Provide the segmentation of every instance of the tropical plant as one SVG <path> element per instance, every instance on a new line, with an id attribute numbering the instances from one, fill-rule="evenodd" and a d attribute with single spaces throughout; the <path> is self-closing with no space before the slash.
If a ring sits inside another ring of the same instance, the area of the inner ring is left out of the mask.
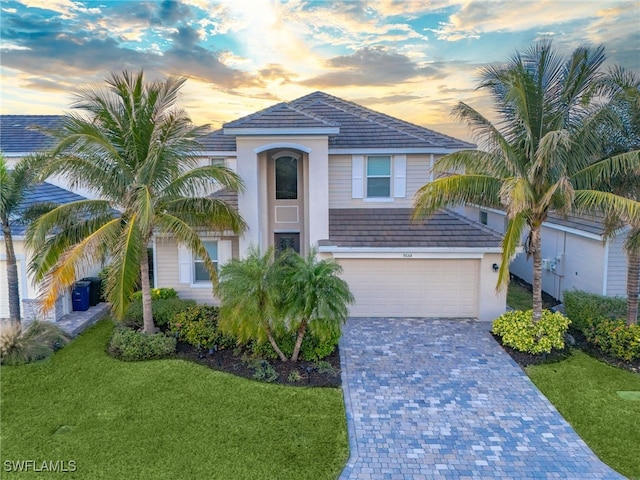
<path id="1" fill-rule="evenodd" d="M 602 133 L 607 142 L 605 146 L 605 153 L 609 155 L 622 153 L 640 149 L 640 76 L 621 67 L 613 67 L 595 86 L 594 93 L 608 99 L 610 108 L 620 121 L 613 125 L 607 124 L 602 126 Z M 626 319 L 628 326 L 638 322 L 638 297 L 640 293 L 640 223 L 630 223 L 624 246 L 627 256 L 627 308 Z M 604 188 L 619 195 L 638 201 L 640 200 L 640 175 L 618 175 L 605 182 Z M 625 221 L 611 214 L 606 223 L 607 228 L 606 233 L 610 237 L 614 236 Z"/>
<path id="2" fill-rule="evenodd" d="M 30 268 L 35 281 L 44 281 L 43 307 L 51 308 L 60 292 L 72 284 L 88 266 L 109 256 L 111 261 L 107 276 L 106 295 L 117 318 L 123 318 L 138 281 L 142 287 L 144 333 L 152 333 L 155 329 L 152 314 L 147 247 L 156 235 L 170 236 L 188 247 L 203 260 L 215 282 L 216 270 L 198 234 L 199 229 L 241 232 L 245 225 L 239 213 L 227 203 L 206 195 L 213 179 L 219 186 L 239 190 L 242 182 L 232 171 L 220 166 L 198 166 L 198 155 L 201 149 L 197 140 L 206 131 L 204 127 L 194 127 L 186 113 L 175 105 L 185 78 L 172 78 L 159 82 L 145 82 L 142 73 L 133 74 L 126 72 L 111 75 L 106 81 L 107 88 L 87 88 L 78 93 L 72 107 L 80 112 L 66 115 L 59 129 L 49 132 L 58 143 L 51 152 L 48 172 L 64 175 L 73 185 L 89 188 L 100 199 L 79 201 L 60 206 L 40 217 L 28 230 L 27 241 L 35 253 Z"/>
<path id="3" fill-rule="evenodd" d="M 26 157 L 17 162 L 13 169 L 9 170 L 4 156 L 0 153 L 0 221 L 2 228 L 2 233 L 5 247 L 9 309 L 9 314 L 11 322 L 19 322 L 21 317 L 20 312 L 20 301 L 18 272 L 12 232 L 12 227 L 18 223 L 27 221 L 25 209 L 23 203 L 27 195 L 38 179 L 35 157 Z"/>
<path id="4" fill-rule="evenodd" d="M 221 302 L 218 325 L 222 331 L 237 337 L 241 344 L 252 340 L 263 342 L 267 339 L 282 362 L 288 361 L 275 339 L 274 331 L 283 330 L 284 326 L 282 313 L 283 291 L 282 286 L 284 281 L 282 263 L 287 256 L 275 256 L 273 248 L 268 249 L 263 255 L 257 248 L 251 247 L 245 259 L 234 259 L 222 266 L 216 291 Z"/>
<path id="5" fill-rule="evenodd" d="M 533 322 L 542 318 L 542 284 L 541 227 L 550 212 L 565 214 L 569 212 L 615 214 L 626 221 L 640 219 L 640 203 L 597 189 L 604 181 L 618 174 L 635 175 L 640 174 L 640 152 L 628 152 L 593 163 L 601 157 L 603 140 L 597 127 L 612 117 L 609 110 L 589 101 L 589 92 L 605 59 L 603 47 L 591 48 L 579 47 L 566 59 L 556 53 L 550 41 L 540 41 L 522 53 L 517 53 L 505 64 L 487 66 L 481 69 L 478 88 L 487 91 L 494 101 L 498 123 L 494 124 L 471 106 L 461 102 L 453 109 L 457 117 L 466 123 L 480 143 L 480 150 L 461 151 L 444 156 L 436 164 L 436 170 L 445 174 L 420 188 L 414 199 L 414 219 L 422 219 L 447 206 L 468 204 L 505 209 L 508 223 L 502 244 L 502 260 L 499 271 L 497 288 L 506 288 L 509 280 L 509 264 L 522 242 L 523 234 L 527 231 L 525 246 L 527 255 L 533 257 Z"/>
<path id="6" fill-rule="evenodd" d="M 308 328 L 315 336 L 325 340 L 340 331 L 348 316 L 348 304 L 353 303 L 354 299 L 346 282 L 338 276 L 342 271 L 341 266 L 331 259 L 319 259 L 316 249 L 311 248 L 305 257 L 295 254 L 290 254 L 290 260 L 283 263 L 286 269 L 285 278 L 286 291 L 284 307 L 288 318 L 288 329 L 297 333 L 294 349 L 290 361 L 297 362 L 303 340 Z"/>
<path id="7" fill-rule="evenodd" d="M 17 365 L 31 362 L 49 357 L 55 350 L 67 344 L 69 339 L 65 333 L 56 324 L 35 320 L 26 327 L 18 322 L 0 322 L 0 365 Z"/>

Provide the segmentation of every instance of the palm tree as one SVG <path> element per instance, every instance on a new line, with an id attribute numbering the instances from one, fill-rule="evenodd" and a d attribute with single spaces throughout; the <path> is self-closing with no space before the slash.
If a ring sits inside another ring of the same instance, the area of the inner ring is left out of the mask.
<path id="1" fill-rule="evenodd" d="M 286 283 L 285 308 L 290 318 L 289 329 L 296 331 L 297 335 L 291 361 L 297 362 L 301 346 L 307 329 L 317 336 L 322 337 L 329 337 L 334 332 L 339 330 L 348 317 L 348 304 L 355 301 L 346 282 L 338 276 L 342 271 L 342 267 L 331 259 L 318 260 L 316 249 L 311 249 L 304 258 L 294 253 L 287 263 Z"/>
<path id="2" fill-rule="evenodd" d="M 239 341 L 256 340 L 261 342 L 267 339 L 282 362 L 286 362 L 287 358 L 277 344 L 273 331 L 283 330 L 283 291 L 284 275 L 283 262 L 287 256 L 275 256 L 273 248 L 268 249 L 263 255 L 257 248 L 251 248 L 244 259 L 232 259 L 221 268 L 217 290 L 217 294 L 221 302 L 219 317 L 220 328 L 238 337 Z"/>
<path id="3" fill-rule="evenodd" d="M 155 330 L 152 316 L 147 247 L 155 235 L 170 235 L 201 257 L 215 281 L 216 270 L 198 234 L 200 230 L 241 232 L 245 225 L 238 212 L 222 201 L 205 194 L 213 179 L 219 185 L 235 190 L 241 189 L 241 181 L 232 171 L 220 166 L 199 166 L 197 157 L 200 150 L 197 140 L 205 131 L 204 127 L 194 127 L 186 113 L 176 106 L 179 90 L 185 82 L 185 78 L 170 78 L 161 82 L 144 82 L 143 73 L 112 74 L 106 81 L 107 88 L 87 88 L 78 93 L 73 108 L 84 113 L 66 115 L 61 127 L 51 133 L 58 142 L 50 155 L 51 161 L 47 174 L 62 174 L 75 186 L 87 187 L 100 199 L 79 201 L 60 206 L 45 214 L 30 226 L 27 233 L 27 243 L 35 252 L 30 268 L 36 282 L 44 280 L 43 308 L 51 308 L 62 290 L 69 287 L 87 267 L 109 257 L 111 261 L 106 283 L 106 294 L 117 318 L 121 318 L 126 311 L 132 293 L 139 281 L 142 289 L 144 332 L 151 333 Z"/>
<path id="4" fill-rule="evenodd" d="M 14 170 L 8 170 L 4 156 L 0 153 L 0 220 L 5 247 L 9 308 L 10 320 L 14 322 L 20 322 L 20 301 L 18 271 L 12 232 L 12 227 L 16 222 L 24 220 L 21 204 L 30 190 L 37 181 L 37 170 L 34 164 L 34 157 L 26 157 L 16 163 Z"/>
<path id="5" fill-rule="evenodd" d="M 455 114 L 466 123 L 480 143 L 481 150 L 462 151 L 447 155 L 437 162 L 436 169 L 446 174 L 418 190 L 414 200 L 414 219 L 421 219 L 444 207 L 468 203 L 482 206 L 505 209 L 508 223 L 502 244 L 502 259 L 498 280 L 498 288 L 506 287 L 509 280 L 508 267 L 527 229 L 525 248 L 528 255 L 533 257 L 533 319 L 535 323 L 542 317 L 542 289 L 541 226 L 550 212 L 566 214 L 572 211 L 583 213 L 599 211 L 606 214 L 615 213 L 625 220 L 640 218 L 639 203 L 610 193 L 596 190 L 595 186 L 616 174 L 638 174 L 640 169 L 640 152 L 630 152 L 599 161 L 593 168 L 586 169 L 600 155 L 602 140 L 596 127 L 608 118 L 608 111 L 587 102 L 589 91 L 605 58 L 603 48 L 577 48 L 567 60 L 558 55 L 549 41 L 541 41 L 522 53 L 516 53 L 506 64 L 485 66 L 480 73 L 479 88 L 487 91 L 494 100 L 498 122 L 494 124 L 471 106 L 461 102 L 454 109 Z"/>
<path id="6" fill-rule="evenodd" d="M 609 106 L 620 120 L 616 126 L 605 125 L 602 132 L 607 140 L 606 154 L 617 154 L 640 149 L 640 76 L 621 67 L 613 67 L 596 85 L 594 91 L 595 95 L 601 95 L 609 100 Z M 627 276 L 627 324 L 638 323 L 638 297 L 640 293 L 640 223 L 631 223 L 624 245 L 628 261 Z M 613 192 L 636 201 L 640 201 L 640 176 L 618 175 L 610 180 L 604 187 Z M 621 225 L 620 219 L 613 217 L 606 222 L 608 235 L 613 236 Z"/>

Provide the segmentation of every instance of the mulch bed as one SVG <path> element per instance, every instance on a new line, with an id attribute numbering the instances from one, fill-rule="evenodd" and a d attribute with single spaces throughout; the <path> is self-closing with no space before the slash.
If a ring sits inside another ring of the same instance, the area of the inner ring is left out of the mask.
<path id="1" fill-rule="evenodd" d="M 584 335 L 580 331 L 570 328 L 568 332 L 576 342 L 573 346 L 567 346 L 561 350 L 554 349 L 548 354 L 541 354 L 535 355 L 517 351 L 510 347 L 502 344 L 499 337 L 493 335 L 496 340 L 511 357 L 517 363 L 522 367 L 533 365 L 558 362 L 568 358 L 571 354 L 571 348 L 577 348 L 596 359 L 603 362 L 616 367 L 628 370 L 635 373 L 640 374 L 640 360 L 629 362 L 606 355 L 587 341 Z"/>
<path id="2" fill-rule="evenodd" d="M 338 346 L 335 351 L 329 356 L 323 359 L 322 362 L 328 362 L 333 370 L 328 372 L 323 368 L 318 369 L 318 364 L 300 359 L 295 363 L 289 361 L 283 362 L 277 359 L 267 361 L 275 370 L 278 376 L 272 383 L 295 386 L 314 387 L 340 387 L 341 383 L 340 368 L 340 360 Z M 198 350 L 190 344 L 178 341 L 176 352 L 177 357 L 207 366 L 212 369 L 255 380 L 256 372 L 265 368 L 267 364 L 262 364 L 260 359 L 254 359 L 250 360 L 248 355 L 243 356 L 243 352 L 231 349 L 220 350 L 209 354 L 207 350 Z M 289 374 L 298 371 L 299 376 Z M 291 380 L 292 377 L 298 377 L 297 380 Z"/>

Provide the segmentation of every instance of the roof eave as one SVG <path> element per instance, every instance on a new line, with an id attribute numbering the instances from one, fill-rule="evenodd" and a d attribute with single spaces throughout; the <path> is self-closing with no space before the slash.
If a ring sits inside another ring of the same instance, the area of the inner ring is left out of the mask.
<path id="1" fill-rule="evenodd" d="M 292 128 L 288 127 L 276 128 L 269 127 L 253 128 L 224 128 L 224 135 L 247 136 L 261 136 L 284 135 L 338 135 L 340 130 L 339 127 L 312 127 Z"/>

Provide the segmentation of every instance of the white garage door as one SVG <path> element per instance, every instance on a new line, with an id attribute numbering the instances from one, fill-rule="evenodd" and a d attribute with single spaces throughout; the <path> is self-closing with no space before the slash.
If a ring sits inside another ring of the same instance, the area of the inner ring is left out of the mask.
<path id="1" fill-rule="evenodd" d="M 338 259 L 344 270 L 342 276 L 347 282 L 357 302 L 349 308 L 351 316 L 442 317 L 477 317 L 478 292 L 479 260 L 469 259 L 462 260 L 442 259 Z"/>

